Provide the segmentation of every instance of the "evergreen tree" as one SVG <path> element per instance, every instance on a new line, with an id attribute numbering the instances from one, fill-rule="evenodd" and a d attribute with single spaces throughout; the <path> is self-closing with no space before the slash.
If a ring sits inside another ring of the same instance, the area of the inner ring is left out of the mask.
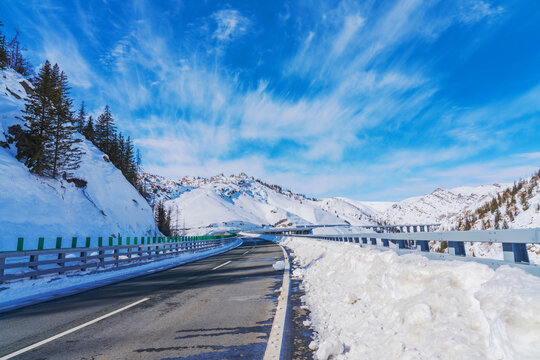
<path id="1" fill-rule="evenodd" d="M 73 137 L 73 132 L 71 106 L 71 100 L 69 96 L 69 88 L 66 75 L 60 71 L 58 65 L 53 66 L 47 61 L 33 80 L 34 92 L 27 98 L 23 117 L 26 122 L 27 130 L 22 130 L 18 133 L 17 150 L 18 148 L 17 158 L 25 162 L 32 172 L 42 175 L 55 178 L 59 175 L 68 173 L 79 166 L 81 151 L 75 145 L 76 141 Z M 13 129 L 15 134 L 17 129 Z"/>
<path id="2" fill-rule="evenodd" d="M 155 220 L 157 224 L 159 231 L 166 236 L 171 236 L 172 231 L 170 226 L 171 220 L 171 212 L 166 210 L 164 206 L 163 202 L 157 202 L 154 206 Z"/>
<path id="3" fill-rule="evenodd" d="M 125 143 L 124 160 L 125 165 L 125 170 L 124 174 L 126 178 L 132 185 L 136 186 L 137 182 L 137 176 L 138 174 L 136 161 L 135 157 L 133 144 L 129 135 Z"/>
<path id="4" fill-rule="evenodd" d="M 67 77 L 64 72 L 61 71 L 56 63 L 53 68 L 53 78 L 56 84 L 55 91 L 52 95 L 52 101 L 54 109 L 54 115 L 52 124 L 53 136 L 49 139 L 50 147 L 53 153 L 52 172 L 52 177 L 55 178 L 61 174 L 68 174 L 79 167 L 81 157 L 82 153 L 79 148 L 75 146 L 76 141 L 74 137 L 75 128 L 72 123 L 72 110 L 71 112 L 72 101 L 69 96 L 69 87 Z"/>
<path id="5" fill-rule="evenodd" d="M 82 101 L 79 110 L 75 119 L 74 125 L 79 133 L 83 134 L 86 124 L 86 114 L 84 101 Z"/>
<path id="6" fill-rule="evenodd" d="M 109 155 L 112 149 L 115 144 L 116 128 L 114 121 L 108 105 L 106 105 L 103 113 L 99 116 L 95 125 L 95 133 L 96 143 L 99 148 L 105 153 Z"/>
<path id="7" fill-rule="evenodd" d="M 88 122 L 87 122 L 85 128 L 84 126 L 83 134 L 87 140 L 88 140 L 95 144 L 95 132 L 94 127 L 93 120 L 92 116 L 89 116 Z"/>
<path id="8" fill-rule="evenodd" d="M 24 76 L 28 76 L 32 75 L 32 70 L 31 66 L 27 60 L 23 57 L 22 52 L 23 48 L 22 48 L 18 39 L 19 33 L 17 32 L 15 36 L 7 45 L 8 56 L 9 62 L 9 66 L 17 72 Z"/>
<path id="9" fill-rule="evenodd" d="M 54 113 L 52 102 L 50 97 L 54 90 L 55 85 L 53 79 L 52 65 L 47 60 L 33 81 L 34 87 L 34 92 L 27 98 L 23 112 L 28 130 L 25 130 L 21 137 L 26 137 L 25 142 L 17 141 L 17 147 L 18 149 L 17 158 L 21 161 L 33 172 L 43 176 L 51 170 L 51 164 L 50 153 L 45 151 L 45 144 L 51 135 L 53 126 L 52 124 Z"/>
<path id="10" fill-rule="evenodd" d="M 0 69 L 4 70 L 9 65 L 9 61 L 7 49 L 6 39 L 4 34 L 2 33 L 1 28 L 3 25 L 1 21 L 0 22 Z"/>

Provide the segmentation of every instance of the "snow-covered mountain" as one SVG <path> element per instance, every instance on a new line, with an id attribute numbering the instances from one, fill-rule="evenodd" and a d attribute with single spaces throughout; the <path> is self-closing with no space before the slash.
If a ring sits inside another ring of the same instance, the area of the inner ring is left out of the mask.
<path id="1" fill-rule="evenodd" d="M 459 187 L 451 189 L 444 189 L 438 188 L 431 193 L 427 195 L 409 198 L 393 204 L 381 213 L 380 219 L 389 224 L 421 224 L 423 223 L 442 224 L 442 228 L 449 228 L 453 222 L 454 218 L 471 209 L 475 209 L 481 204 L 490 199 L 503 189 L 508 185 L 493 184 L 495 185 L 485 185 L 474 187 Z"/>
<path id="2" fill-rule="evenodd" d="M 32 174 L 25 165 L 15 158 L 16 148 L 7 144 L 5 135 L 9 126 L 23 123 L 19 118 L 24 107 L 24 99 L 32 88 L 29 82 L 12 70 L 0 71 L 0 226 L 2 230 L 0 241 L 0 250 L 13 250 L 19 237 L 25 237 L 25 248 L 35 248 L 38 237 L 45 237 L 45 247 L 54 247 L 54 240 L 60 236 L 70 240 L 72 236 L 83 237 L 111 236 L 120 234 L 124 236 L 141 236 L 153 234 L 156 229 L 152 211 L 146 201 L 96 147 L 79 135 L 80 142 L 78 146 L 84 151 L 80 167 L 74 174 L 74 178 L 86 181 L 86 186 L 83 182 L 49 179 Z"/>
<path id="3" fill-rule="evenodd" d="M 152 201 L 163 201 L 172 214 L 172 227 L 179 229 L 187 229 L 190 234 L 210 233 L 229 229 L 258 227 L 264 225 L 283 226 L 313 224 L 349 224 L 358 225 L 373 224 L 376 220 L 370 216 L 376 213 L 371 209 L 366 213 L 342 199 L 326 199 L 320 200 L 307 198 L 303 195 L 294 193 L 275 185 L 270 185 L 243 174 L 230 176 L 218 175 L 208 179 L 187 177 L 177 181 L 172 181 L 156 175 L 143 174 L 142 179 L 145 189 L 152 197 Z"/>
<path id="4" fill-rule="evenodd" d="M 398 202 L 367 202 L 348 199 L 343 197 L 315 199 L 291 192 L 275 185 L 270 185 L 246 175 L 232 176 L 218 175 L 210 178 L 186 177 L 177 181 L 172 181 L 156 175 L 144 174 L 142 178 L 147 192 L 151 194 L 152 201 L 163 201 L 171 211 L 173 227 L 180 229 L 188 228 L 188 233 L 209 233 L 234 228 L 246 228 L 264 225 L 276 225 L 280 226 L 310 224 L 348 224 L 355 226 L 378 224 L 441 224 L 440 230 L 456 229 L 460 217 L 470 213 L 508 187 L 511 184 L 498 184 L 473 187 L 459 187 L 451 189 L 437 189 L 427 195 L 409 198 Z M 516 227 L 532 226 L 538 223 L 539 215 L 534 213 L 528 217 L 538 220 L 516 223 Z"/>
<path id="5" fill-rule="evenodd" d="M 522 228 L 540 227 L 540 171 L 530 177 L 521 180 L 502 189 L 496 194 L 479 205 L 475 208 L 466 210 L 453 220 L 452 226 L 462 230 L 466 230 L 475 229 L 480 230 L 489 229 Z"/>

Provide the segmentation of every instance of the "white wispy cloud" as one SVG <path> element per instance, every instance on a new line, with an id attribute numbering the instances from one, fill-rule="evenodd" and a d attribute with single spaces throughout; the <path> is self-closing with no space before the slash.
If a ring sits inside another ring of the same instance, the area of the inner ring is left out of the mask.
<path id="1" fill-rule="evenodd" d="M 217 27 L 213 33 L 213 37 L 221 41 L 229 41 L 245 33 L 249 27 L 250 21 L 245 17 L 241 15 L 239 11 L 232 9 L 223 9 L 225 10 L 220 10 L 212 14 L 212 17 L 216 22 Z"/>

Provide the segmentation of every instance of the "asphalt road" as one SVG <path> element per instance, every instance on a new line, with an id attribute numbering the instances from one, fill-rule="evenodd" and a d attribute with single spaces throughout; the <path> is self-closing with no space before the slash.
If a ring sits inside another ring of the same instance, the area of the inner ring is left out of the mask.
<path id="1" fill-rule="evenodd" d="M 18 359 L 262 359 L 271 327 L 282 278 L 282 271 L 275 271 L 271 265 L 284 257 L 281 248 L 273 243 L 248 241 L 241 246 L 228 252 L 164 271 L 39 304 L 0 315 L 0 358 L 31 345 L 70 330 L 74 331 L 17 356 Z M 90 322 L 86 327 L 76 328 Z M 108 317 L 96 322 L 102 316 Z"/>

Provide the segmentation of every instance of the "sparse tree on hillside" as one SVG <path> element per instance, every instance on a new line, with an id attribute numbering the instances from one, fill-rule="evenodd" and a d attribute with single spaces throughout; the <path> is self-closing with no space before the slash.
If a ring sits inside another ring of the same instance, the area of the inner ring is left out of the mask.
<path id="1" fill-rule="evenodd" d="M 163 202 L 158 202 L 154 204 L 154 208 L 155 220 L 157 224 L 159 231 L 166 236 L 171 236 L 171 229 L 170 225 L 171 221 L 171 212 L 166 210 L 164 206 Z"/>
<path id="2" fill-rule="evenodd" d="M 35 91 L 27 98 L 23 117 L 26 122 L 27 129 L 19 132 L 17 144 L 18 151 L 17 158 L 23 161 L 34 173 L 55 178 L 59 175 L 68 173 L 79 166 L 81 151 L 74 146 L 75 142 L 73 135 L 74 130 L 72 125 L 71 100 L 69 96 L 69 89 L 67 78 L 57 65 L 53 67 L 47 60 L 33 81 Z"/>
<path id="3" fill-rule="evenodd" d="M 9 60 L 8 56 L 6 40 L 5 35 L 2 33 L 1 28 L 3 25 L 1 21 L 0 22 L 0 69 L 2 70 L 6 69 L 9 64 Z"/>
<path id="4" fill-rule="evenodd" d="M 83 131 L 83 134 L 87 140 L 88 140 L 95 144 L 95 133 L 93 120 L 92 116 L 89 116 L 88 122 L 86 124 Z"/>
<path id="5" fill-rule="evenodd" d="M 56 84 L 52 99 L 54 110 L 54 115 L 52 125 L 51 150 L 53 154 L 52 173 L 52 177 L 55 178 L 61 174 L 68 174 L 79 167 L 80 159 L 82 154 L 79 148 L 74 145 L 78 142 L 74 139 L 75 128 L 72 123 L 72 113 L 71 109 L 72 101 L 69 96 L 69 87 L 67 77 L 64 72 L 61 71 L 56 63 L 53 68 L 53 76 Z"/>
<path id="6" fill-rule="evenodd" d="M 113 117 L 111 113 L 108 105 L 106 105 L 103 113 L 99 116 L 95 125 L 95 133 L 96 143 L 99 148 L 106 154 L 110 154 L 112 148 L 115 144 L 116 128 Z"/>
<path id="7" fill-rule="evenodd" d="M 19 33 L 17 32 L 14 38 L 7 43 L 7 50 L 8 54 L 9 66 L 17 72 L 24 76 L 29 76 L 33 74 L 32 68 L 28 61 L 24 57 L 22 54 L 23 48 L 22 48 L 18 39 Z"/>
<path id="8" fill-rule="evenodd" d="M 82 101 L 79 110 L 75 119 L 74 125 L 79 133 L 83 134 L 86 124 L 86 113 L 84 101 Z"/>

